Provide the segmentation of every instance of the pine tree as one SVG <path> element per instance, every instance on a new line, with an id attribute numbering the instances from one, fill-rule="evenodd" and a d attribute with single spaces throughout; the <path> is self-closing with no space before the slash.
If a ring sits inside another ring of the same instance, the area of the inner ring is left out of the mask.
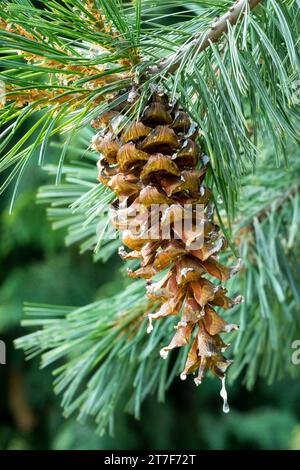
<path id="1" fill-rule="evenodd" d="M 207 369 L 223 380 L 231 360 L 222 356 L 227 346 L 220 334 L 238 328 L 231 320 L 235 315 L 241 330 L 229 334 L 234 343 L 235 364 L 230 368 L 232 380 L 242 372 L 250 388 L 259 374 L 271 381 L 288 372 L 297 372 L 290 362 L 290 350 L 281 348 L 280 338 L 290 345 L 300 332 L 298 309 L 300 292 L 297 283 L 297 222 L 299 218 L 299 164 L 296 159 L 299 124 L 297 84 L 299 80 L 299 1 L 251 0 L 182 3 L 174 1 L 69 0 L 44 2 L 39 8 L 28 0 L 5 1 L 0 19 L 4 94 L 1 115 L 2 135 L 0 169 L 8 174 L 1 187 L 3 192 L 14 179 L 11 206 L 12 210 L 22 177 L 30 160 L 34 159 L 56 177 L 55 185 L 40 188 L 38 198 L 51 205 L 48 212 L 56 227 L 68 227 L 67 244 L 81 241 L 81 250 L 94 250 L 96 260 L 107 262 L 117 250 L 126 263 L 130 279 L 139 277 L 149 280 L 126 281 L 125 291 L 81 308 L 35 305 L 26 305 L 25 312 L 33 317 L 23 324 L 42 328 L 15 342 L 31 357 L 41 353 L 43 367 L 63 357 L 64 363 L 57 371 L 55 391 L 64 393 L 63 404 L 66 416 L 78 410 L 81 419 L 93 414 L 102 432 L 112 421 L 114 410 L 125 403 L 139 417 L 141 403 L 149 393 L 157 391 L 160 400 L 176 376 L 199 372 L 194 382 L 200 383 Z M 202 204 L 204 212 L 204 243 L 197 251 L 189 248 L 201 233 L 176 233 L 176 222 L 182 215 L 186 203 L 192 207 L 191 226 L 195 226 L 196 204 Z M 145 209 L 154 204 L 164 204 L 164 209 L 157 221 L 158 238 L 144 237 Z M 49 141 L 56 133 L 64 137 L 58 165 L 47 165 Z M 115 216 L 114 222 L 128 251 L 114 238 L 110 219 L 111 207 Z M 139 223 L 135 234 L 122 225 L 123 216 Z M 162 238 L 163 223 L 169 216 L 171 221 L 171 239 Z M 232 267 L 227 267 L 223 252 L 230 244 Z M 238 270 L 237 251 L 242 259 L 242 269 L 233 282 L 229 280 Z M 242 296 L 228 297 L 237 289 L 246 299 L 239 307 Z M 224 320 L 216 308 L 230 309 Z M 29 118 L 36 121 L 27 131 L 24 126 Z M 66 161 L 69 152 L 77 156 L 77 161 Z M 177 354 L 167 355 L 175 347 L 181 347 Z"/>

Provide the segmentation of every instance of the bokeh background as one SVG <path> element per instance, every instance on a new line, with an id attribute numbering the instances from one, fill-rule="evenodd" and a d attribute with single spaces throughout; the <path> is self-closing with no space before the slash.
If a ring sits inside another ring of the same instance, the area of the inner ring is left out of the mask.
<path id="1" fill-rule="evenodd" d="M 168 393 L 166 403 L 157 403 L 155 397 L 147 399 L 142 408 L 142 417 L 139 422 L 124 412 L 116 416 L 115 436 L 98 437 L 91 423 L 81 425 L 71 418 L 67 420 L 62 417 L 59 398 L 53 394 L 51 369 L 39 370 L 39 359 L 26 362 L 22 351 L 15 350 L 13 340 L 28 332 L 20 326 L 23 302 L 53 303 L 64 305 L 84 305 L 108 293 L 118 291 L 120 262 L 117 256 L 110 259 L 108 271 L 106 264 L 93 263 L 90 254 L 78 255 L 78 247 L 65 248 L 63 231 L 53 231 L 47 218 L 45 207 L 36 203 L 36 191 L 39 186 L 49 181 L 49 176 L 33 163 L 25 175 L 13 213 L 9 215 L 8 208 L 11 195 L 9 190 L 1 199 L 0 233 L 1 239 L 0 250 L 1 276 L 0 299 L 0 338 L 7 344 L 7 365 L 0 367 L 1 395 L 0 416 L 0 449 L 238 449 L 300 449 L 300 419 L 299 382 L 295 380 L 279 380 L 271 386 L 259 379 L 251 392 L 242 385 L 242 377 L 228 388 L 231 411 L 228 415 L 222 414 L 222 404 L 219 395 L 220 383 L 214 379 L 207 379 L 201 387 L 196 388 L 192 381 L 182 382 L 177 378 Z M 48 157 L 55 159 L 55 147 Z"/>

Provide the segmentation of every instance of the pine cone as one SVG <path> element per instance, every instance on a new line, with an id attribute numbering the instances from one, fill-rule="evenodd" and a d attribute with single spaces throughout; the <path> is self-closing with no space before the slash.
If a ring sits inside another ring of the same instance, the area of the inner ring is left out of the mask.
<path id="1" fill-rule="evenodd" d="M 128 124 L 120 131 L 119 124 L 125 120 L 122 112 L 112 111 L 103 115 L 93 127 L 105 126 L 105 131 L 97 134 L 93 142 L 95 148 L 101 155 L 99 162 L 99 180 L 115 192 L 117 199 L 113 202 L 114 226 L 121 231 L 123 244 L 132 251 L 127 252 L 123 246 L 119 252 L 124 260 L 140 260 L 140 267 L 134 271 L 128 270 L 129 277 L 148 279 L 147 294 L 149 298 L 159 302 L 160 307 L 157 312 L 149 314 L 149 333 L 152 329 L 152 322 L 171 315 L 181 316 L 176 328 L 176 332 L 169 345 L 159 352 L 164 359 L 173 348 L 192 344 L 181 377 L 183 381 L 188 374 L 198 372 L 195 383 L 200 384 L 207 368 L 223 380 L 230 362 L 221 354 L 229 346 L 219 337 L 220 333 L 238 329 L 236 325 L 226 323 L 216 311 L 214 307 L 230 308 L 241 301 L 241 297 L 230 300 L 222 284 L 238 271 L 238 266 L 229 269 L 218 261 L 217 253 L 225 249 L 227 244 L 218 226 L 214 223 L 210 189 L 203 184 L 208 165 L 208 158 L 201 156 L 201 151 L 196 142 L 197 128 L 188 115 L 177 103 L 171 105 L 166 96 L 158 93 L 153 93 L 139 120 Z M 201 226 L 196 224 L 196 217 L 199 207 L 203 209 Z M 207 274 L 221 282 L 216 284 L 206 278 Z M 164 274 L 159 280 L 152 280 L 159 272 Z M 182 220 L 191 222 L 182 227 Z M 154 205 L 156 209 L 154 218 L 152 211 Z"/>

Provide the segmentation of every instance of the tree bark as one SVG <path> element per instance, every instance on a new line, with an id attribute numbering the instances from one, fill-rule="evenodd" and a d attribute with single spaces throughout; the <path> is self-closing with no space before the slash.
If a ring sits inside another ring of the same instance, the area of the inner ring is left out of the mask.
<path id="1" fill-rule="evenodd" d="M 228 32 L 228 24 L 232 25 L 236 24 L 247 2 L 250 9 L 253 9 L 264 0 L 239 0 L 230 7 L 228 11 L 214 22 L 206 33 L 201 38 L 199 33 L 195 33 L 194 39 L 184 46 L 180 51 L 173 54 L 164 59 L 158 64 L 149 68 L 149 73 L 152 74 L 159 73 L 166 70 L 170 73 L 174 73 L 180 65 L 180 59 L 175 60 L 179 54 L 183 54 L 193 47 L 197 48 L 198 54 L 210 46 L 210 44 L 218 41 L 222 34 Z"/>

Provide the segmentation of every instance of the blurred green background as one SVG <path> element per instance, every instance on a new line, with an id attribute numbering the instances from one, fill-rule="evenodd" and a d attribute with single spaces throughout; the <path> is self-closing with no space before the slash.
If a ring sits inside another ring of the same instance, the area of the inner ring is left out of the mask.
<path id="1" fill-rule="evenodd" d="M 222 404 L 219 395 L 220 382 L 209 378 L 198 389 L 190 382 L 175 381 L 168 394 L 166 404 L 157 404 L 155 398 L 148 399 L 143 406 L 141 422 L 124 413 L 116 416 L 115 437 L 106 436 L 101 438 L 96 435 L 91 424 L 81 425 L 73 419 L 66 420 L 62 417 L 59 398 L 53 395 L 51 369 L 39 370 L 38 360 L 26 362 L 23 353 L 14 349 L 12 340 L 28 332 L 20 326 L 23 302 L 26 301 L 80 306 L 88 303 L 111 290 L 118 291 L 117 277 L 120 263 L 116 256 L 110 262 L 110 269 L 100 263 L 94 264 L 89 254 L 80 256 L 76 246 L 67 249 L 64 245 L 63 233 L 53 232 L 47 220 L 44 207 L 35 203 L 36 187 L 50 180 L 44 171 L 38 170 L 34 162 L 23 180 L 16 206 L 11 216 L 8 212 L 10 193 L 6 193 L 1 202 L 0 234 L 1 238 L 0 251 L 1 275 L 0 300 L 0 338 L 7 344 L 7 365 L 0 367 L 0 378 L 2 386 L 2 396 L 0 412 L 0 449 L 236 449 L 300 449 L 300 414 L 299 385 L 298 381 L 281 381 L 269 386 L 260 380 L 250 393 L 238 382 L 228 388 L 231 411 L 228 415 L 222 414 Z"/>

